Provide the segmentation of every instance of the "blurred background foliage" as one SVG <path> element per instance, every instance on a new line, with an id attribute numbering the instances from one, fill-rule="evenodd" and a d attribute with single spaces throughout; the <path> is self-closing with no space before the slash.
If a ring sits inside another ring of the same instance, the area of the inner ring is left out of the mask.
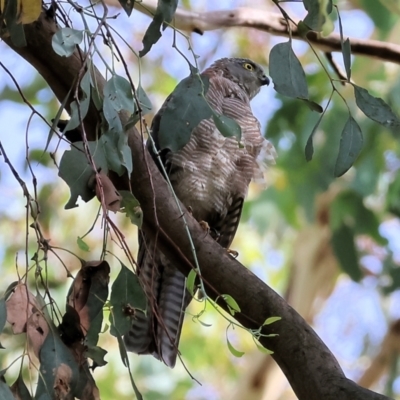
<path id="1" fill-rule="evenodd" d="M 333 173 L 341 132 L 348 116 L 346 105 L 339 96 L 335 95 L 314 136 L 314 159 L 307 163 L 304 153 L 305 144 L 319 116 L 300 101 L 277 95 L 271 86 L 254 99 L 253 108 L 267 137 L 276 147 L 279 157 L 267 176 L 269 187 L 265 190 L 252 186 L 244 209 L 242 222 L 232 247 L 239 251 L 239 260 L 288 300 L 313 326 L 335 355 L 348 376 L 368 387 L 400 399 L 399 353 L 400 283 L 400 159 L 399 132 L 391 131 L 367 119 L 356 107 L 352 88 L 348 85 L 339 88 L 364 134 L 364 148 L 354 166 L 342 178 L 334 179 Z M 185 363 L 194 380 L 181 364 L 171 371 L 151 357 L 131 355 L 133 375 L 145 399 L 295 399 L 286 381 L 271 359 L 257 350 L 250 335 L 240 329 L 228 330 L 229 341 L 246 354 L 241 358 L 232 357 L 226 345 L 227 322 L 209 307 L 201 320 L 212 327 L 205 327 L 186 316 L 180 348 Z M 69 211 L 62 210 L 69 197 L 68 188 L 57 176 L 57 163 L 68 145 L 53 138 L 49 148 L 55 161 L 43 151 L 49 130 L 37 116 L 28 124 L 30 114 L 8 74 L 0 67 L 0 138 L 10 160 L 33 194 L 33 176 L 28 167 L 27 157 L 37 182 L 37 195 L 41 209 L 40 220 L 44 237 L 50 239 L 52 245 L 68 250 L 85 259 L 96 259 L 101 255 L 103 235 L 99 220 L 91 230 L 98 211 L 96 200 Z M 3 290 L 32 264 L 30 260 L 37 250 L 35 236 L 29 236 L 26 256 L 26 211 L 21 189 L 2 159 L 0 166 L 0 257 Z M 285 40 L 254 29 L 232 28 L 190 35 L 201 68 L 222 56 L 248 57 L 268 68 L 268 53 L 274 44 Z M 346 36 L 396 42 L 400 36 L 400 3 L 395 0 L 337 0 Z M 154 113 L 180 80 L 188 74 L 187 64 L 172 46 L 172 31 L 168 28 L 161 39 L 141 61 L 141 83 L 152 101 Z M 396 113 L 400 114 L 400 73 L 397 65 L 366 57 L 352 57 L 352 77 L 354 82 L 387 101 Z M 43 80 L 29 65 L 0 42 L 0 61 L 11 71 L 29 102 L 48 120 L 55 117 L 59 106 Z M 108 351 L 106 358 L 109 364 L 93 371 L 103 399 L 131 399 L 134 395 L 121 360 L 115 339 L 106 332 L 100 336 L 100 345 Z M 68 252 L 58 249 L 56 254 L 40 262 L 47 269 L 48 285 L 61 310 L 71 281 L 67 277 L 65 267 L 74 274 L 80 267 L 79 260 Z M 323 105 L 327 104 L 332 84 L 311 50 L 302 42 L 294 41 L 294 49 L 306 72 L 311 99 Z M 135 11 L 129 19 L 123 12 L 115 21 L 109 20 L 136 51 L 140 51 L 142 37 L 150 19 Z M 243 6 L 277 11 L 270 0 L 205 1 L 185 0 L 179 6 L 199 12 Z M 8 366 L 20 355 L 24 340 L 16 341 L 7 328 L 0 341 L 6 349 L 0 351 L 1 368 Z M 119 214 L 114 219 L 124 234 L 133 254 L 137 251 L 137 229 Z M 135 83 L 139 80 L 138 58 L 124 46 L 123 50 Z M 302 3 L 283 3 L 290 16 L 305 17 Z M 90 247 L 89 254 L 80 250 L 76 240 L 87 233 L 85 241 Z M 123 258 L 123 253 L 111 239 L 107 249 Z M 119 264 L 111 255 L 112 281 L 119 271 Z M 178 36 L 178 47 L 190 57 L 185 39 Z M 187 313 L 197 314 L 203 307 L 193 301 Z M 333 78 L 335 74 L 322 52 L 317 52 Z M 16 377 L 21 365 L 17 361 L 10 370 Z M 110 62 L 110 51 L 102 46 L 103 57 Z M 24 369 L 25 378 L 29 381 L 35 371 Z M 335 63 L 342 65 L 341 54 L 334 54 Z M 34 273 L 28 275 L 32 285 L 35 279 Z M 112 16 L 122 10 L 112 8 Z M 151 123 L 152 114 L 145 117 Z"/>

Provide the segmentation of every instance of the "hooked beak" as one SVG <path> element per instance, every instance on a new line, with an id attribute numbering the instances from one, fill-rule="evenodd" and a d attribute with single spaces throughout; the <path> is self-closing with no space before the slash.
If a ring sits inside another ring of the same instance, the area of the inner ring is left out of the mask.
<path id="1" fill-rule="evenodd" d="M 268 85 L 270 84 L 270 80 L 269 77 L 268 77 L 264 74 L 261 79 L 261 85 Z"/>

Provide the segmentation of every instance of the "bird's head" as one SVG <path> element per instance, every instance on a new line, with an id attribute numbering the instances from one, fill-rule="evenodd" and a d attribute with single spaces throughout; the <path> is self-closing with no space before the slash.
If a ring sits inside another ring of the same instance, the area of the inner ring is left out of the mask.
<path id="1" fill-rule="evenodd" d="M 231 80 L 241 86 L 251 100 L 260 90 L 261 86 L 270 84 L 270 80 L 266 75 L 264 71 L 260 65 L 249 59 L 243 58 L 223 58 L 217 61 L 211 66 L 221 69 L 224 77 Z"/>

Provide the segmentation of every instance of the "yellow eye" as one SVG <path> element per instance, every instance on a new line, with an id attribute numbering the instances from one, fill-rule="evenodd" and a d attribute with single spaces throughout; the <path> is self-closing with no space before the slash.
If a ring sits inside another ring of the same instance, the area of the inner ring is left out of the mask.
<path id="1" fill-rule="evenodd" d="M 244 68 L 250 71 L 254 70 L 253 69 L 253 65 L 252 65 L 249 63 L 244 63 L 243 66 Z"/>

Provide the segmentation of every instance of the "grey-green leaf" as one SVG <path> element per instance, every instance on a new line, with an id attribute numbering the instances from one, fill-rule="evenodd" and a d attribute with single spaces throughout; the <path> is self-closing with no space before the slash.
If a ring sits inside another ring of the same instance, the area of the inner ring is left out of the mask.
<path id="1" fill-rule="evenodd" d="M 343 58 L 345 68 L 348 81 L 350 81 L 351 75 L 351 48 L 349 38 L 345 39 L 344 41 L 343 34 L 343 29 L 340 14 L 338 11 L 339 30 L 340 32 L 341 46 Z"/>
<path id="2" fill-rule="evenodd" d="M 125 110 L 132 114 L 134 113 L 135 109 L 135 104 L 133 98 L 131 86 L 129 82 L 124 78 L 115 74 L 111 79 L 107 81 L 104 87 L 104 98 L 109 100 L 114 109 L 118 112 L 122 110 Z"/>
<path id="3" fill-rule="evenodd" d="M 213 115 L 213 120 L 217 128 L 224 137 L 234 137 L 236 138 L 239 143 L 241 139 L 241 128 L 238 123 L 234 120 L 224 115 L 220 115 L 214 112 Z"/>
<path id="4" fill-rule="evenodd" d="M 362 277 L 362 273 L 359 265 L 357 253 L 354 240 L 354 234 L 353 230 L 349 227 L 343 223 L 339 229 L 335 230 L 332 234 L 331 242 L 335 254 L 344 272 L 345 272 L 355 281 L 359 281 Z"/>
<path id="5" fill-rule="evenodd" d="M 359 155 L 361 151 L 363 143 L 363 137 L 361 129 L 357 123 L 352 116 L 349 116 L 341 135 L 339 151 L 338 156 L 336 162 L 334 173 L 335 177 L 338 177 L 342 175 L 352 166 Z"/>
<path id="6" fill-rule="evenodd" d="M 178 0 L 159 0 L 158 3 L 155 15 L 146 32 L 143 39 L 143 49 L 139 52 L 139 56 L 142 57 L 149 52 L 151 48 L 161 37 L 161 26 L 164 25 L 163 28 L 164 30 L 166 26 L 165 22 L 171 22 L 177 8 Z"/>
<path id="7" fill-rule="evenodd" d="M 205 99 L 203 95 L 207 93 L 209 82 L 207 76 L 200 76 L 196 74 L 191 74 L 190 76 L 182 80 L 177 86 L 173 92 L 167 99 L 163 106 L 162 112 L 153 120 L 153 131 L 158 133 L 158 137 L 160 150 L 169 149 L 173 152 L 175 152 L 182 148 L 190 139 L 193 129 L 197 127 L 202 120 L 212 117 L 212 111 Z"/>
<path id="8" fill-rule="evenodd" d="M 77 45 L 81 43 L 83 39 L 83 31 L 78 30 L 66 27 L 59 30 L 53 35 L 52 40 L 52 45 L 53 49 L 58 55 L 67 57 L 71 56 L 74 52 Z"/>
<path id="9" fill-rule="evenodd" d="M 86 202 L 92 199 L 95 194 L 88 186 L 89 180 L 94 173 L 92 166 L 90 165 L 84 152 L 83 151 L 83 142 L 76 142 L 71 148 L 71 150 L 66 150 L 61 159 L 59 171 L 59 175 L 68 185 L 71 192 L 71 196 L 68 202 L 65 206 L 66 209 L 77 207 L 76 203 L 79 195 Z M 100 168 L 106 173 L 108 172 L 108 168 L 103 146 L 99 145 L 100 142 L 88 142 L 90 152 L 96 164 L 96 168 Z"/>
<path id="10" fill-rule="evenodd" d="M 128 218 L 130 218 L 131 222 L 135 225 L 141 228 L 143 220 L 143 213 L 139 201 L 135 198 L 131 192 L 123 190 L 120 190 L 119 193 L 122 197 L 121 206 L 121 212 L 125 213 Z"/>
<path id="11" fill-rule="evenodd" d="M 300 63 L 292 49 L 290 41 L 289 42 L 279 43 L 273 47 L 270 53 L 270 74 L 273 81 L 275 90 L 279 93 L 290 97 L 308 99 L 308 89 L 304 71 Z"/>
<path id="12" fill-rule="evenodd" d="M 118 334 L 123 335 L 128 332 L 132 324 L 132 320 L 136 313 L 147 309 L 147 299 L 138 278 L 134 273 L 121 263 L 121 270 L 113 284 L 111 292 L 110 303 L 113 308 L 110 317 L 111 328 L 110 333 L 118 338 Z"/>
<path id="13" fill-rule="evenodd" d="M 358 86 L 354 85 L 354 88 L 356 103 L 359 108 L 366 116 L 372 120 L 381 124 L 386 127 L 391 128 L 400 128 L 400 121 L 398 117 L 393 112 L 389 105 L 385 101 L 380 98 L 375 97 L 370 94 L 367 90 Z"/>

